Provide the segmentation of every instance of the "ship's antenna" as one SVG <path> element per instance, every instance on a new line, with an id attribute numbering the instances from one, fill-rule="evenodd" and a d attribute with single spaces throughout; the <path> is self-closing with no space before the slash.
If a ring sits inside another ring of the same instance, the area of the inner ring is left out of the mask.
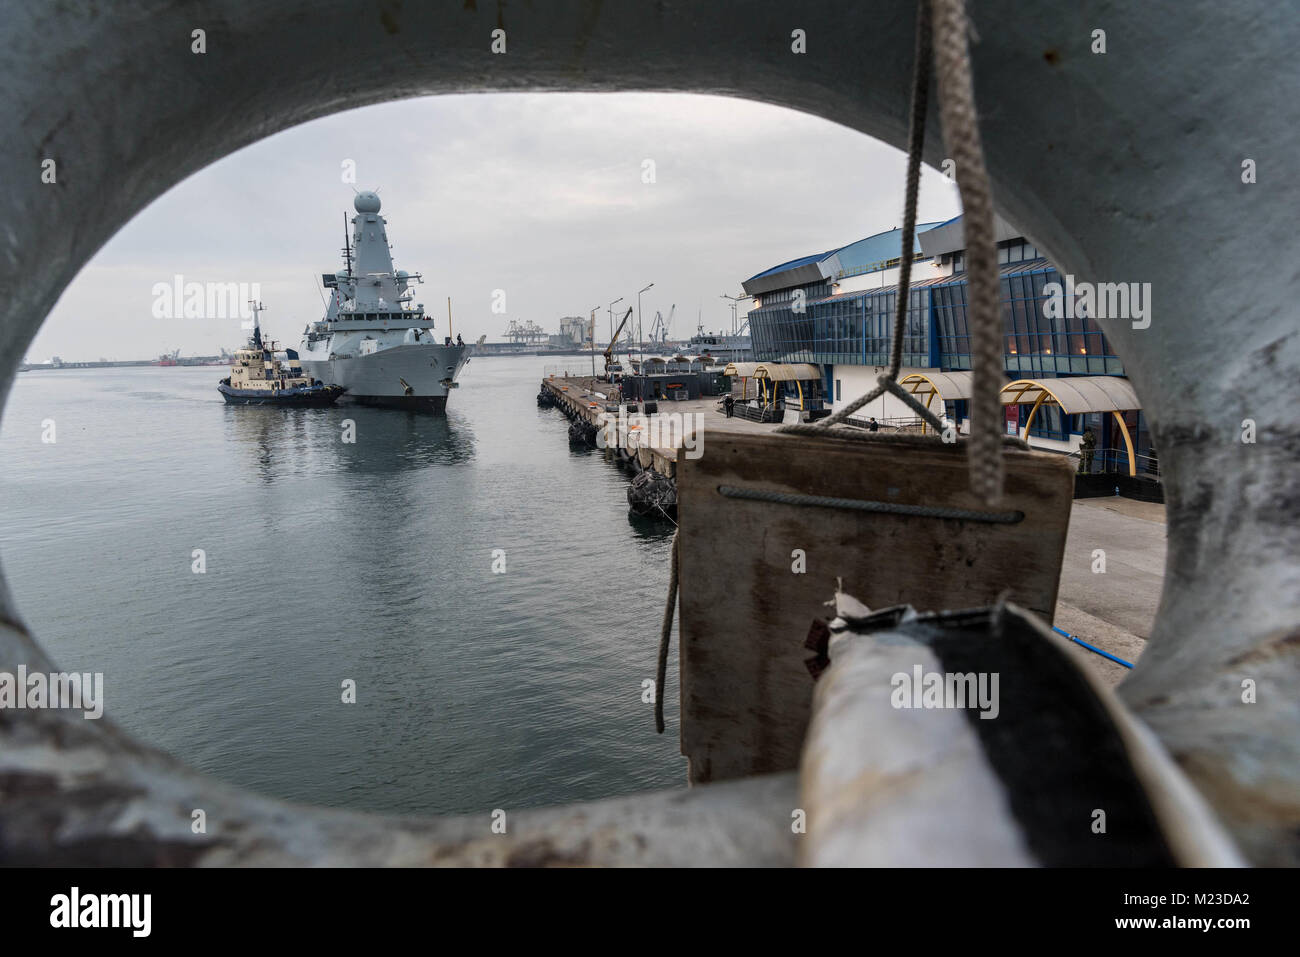
<path id="1" fill-rule="evenodd" d="M 452 325 L 452 316 L 451 297 L 448 295 L 448 338 L 453 334 Z"/>
<path id="2" fill-rule="evenodd" d="M 259 317 L 260 311 L 264 308 L 262 304 L 254 299 L 248 301 L 253 314 L 254 326 L 252 341 L 259 350 L 264 348 L 260 332 L 260 321 Z"/>
<path id="3" fill-rule="evenodd" d="M 344 216 L 345 247 L 344 248 L 345 260 L 347 271 L 350 277 L 352 271 L 352 262 L 350 246 L 350 239 L 347 228 L 347 215 L 345 211 Z"/>

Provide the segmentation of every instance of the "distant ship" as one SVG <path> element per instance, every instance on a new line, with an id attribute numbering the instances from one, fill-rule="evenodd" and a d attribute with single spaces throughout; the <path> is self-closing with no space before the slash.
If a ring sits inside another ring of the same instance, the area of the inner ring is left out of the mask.
<path id="1" fill-rule="evenodd" d="M 229 405 L 323 406 L 332 404 L 344 393 L 344 388 L 304 376 L 296 352 L 287 349 L 283 363 L 277 354 L 277 343 L 261 337 L 259 314 L 263 307 L 260 303 L 253 303 L 253 333 L 245 347 L 237 350 L 231 361 L 232 375 L 220 381 L 218 388 Z"/>
<path id="2" fill-rule="evenodd" d="M 199 356 L 181 357 L 179 349 L 166 353 L 161 354 L 152 364 L 165 367 L 223 366 L 230 364 L 232 357 L 230 353 L 223 348 L 220 355 L 214 356 Z M 99 365 L 112 365 L 107 360 L 101 359 Z"/>
<path id="3" fill-rule="evenodd" d="M 348 399 L 367 405 L 443 413 L 459 372 L 469 358 L 471 347 L 448 336 L 438 340 L 432 317 L 425 313 L 423 304 L 411 304 L 413 284 L 423 281 L 421 275 L 394 270 L 378 194 L 369 191 L 356 194 L 350 242 L 343 249 L 345 269 L 323 277 L 323 285 L 332 292 L 325 316 L 305 329 L 300 348 L 302 366 L 312 378 L 346 387 Z"/>
<path id="4" fill-rule="evenodd" d="M 753 361 L 752 341 L 750 336 L 706 333 L 701 329 L 690 340 L 686 348 L 692 353 L 709 355 L 721 362 Z"/>

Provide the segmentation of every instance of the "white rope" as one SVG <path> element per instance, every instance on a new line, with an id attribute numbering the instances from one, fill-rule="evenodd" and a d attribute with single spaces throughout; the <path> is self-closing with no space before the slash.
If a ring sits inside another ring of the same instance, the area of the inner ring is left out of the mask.
<path id="1" fill-rule="evenodd" d="M 930 0 L 933 12 L 934 50 L 944 141 L 954 165 L 962 200 L 970 304 L 973 377 L 970 413 L 971 431 L 967 449 L 972 491 L 988 504 L 997 500 L 1002 494 L 1003 468 L 1001 456 L 1003 359 L 1001 308 L 994 227 L 993 201 L 979 133 L 968 45 L 969 24 L 963 0 Z"/>
<path id="2" fill-rule="evenodd" d="M 665 693 L 667 664 L 672 626 L 675 615 L 678 594 L 679 552 L 679 543 L 680 531 L 674 533 L 671 548 L 669 578 L 669 591 L 663 614 L 657 660 L 654 715 L 657 733 L 663 734 L 665 728 L 663 699 Z"/>
<path id="3" fill-rule="evenodd" d="M 970 415 L 972 432 L 966 446 L 970 487 L 986 504 L 999 500 L 1003 488 L 1001 387 L 1003 383 L 1002 328 L 992 197 L 979 134 L 967 37 L 970 29 L 963 0 L 919 0 L 909 137 L 907 190 L 898 289 L 898 306 L 894 321 L 889 369 L 871 390 L 813 425 L 788 425 L 777 431 L 807 435 L 824 434 L 869 402 L 888 392 L 896 395 L 940 433 L 943 425 L 897 383 L 907 311 L 912 260 L 931 55 L 931 13 L 933 17 L 933 60 L 939 83 L 940 115 L 946 145 L 955 164 L 963 205 L 970 306 L 973 377 Z"/>
<path id="4" fill-rule="evenodd" d="M 971 490 L 988 504 L 1001 498 L 1003 481 L 1001 402 L 1002 371 L 1001 314 L 991 191 L 978 129 L 967 37 L 970 29 L 963 0 L 918 0 L 906 192 L 897 309 L 892 332 L 890 366 L 872 390 L 814 425 L 788 425 L 777 431 L 823 435 L 858 409 L 888 391 L 902 399 L 932 425 L 938 426 L 937 417 L 897 384 L 909 296 L 911 265 L 914 253 L 916 213 L 931 61 L 931 15 L 934 21 L 934 64 L 939 83 L 941 127 L 953 162 L 962 199 L 972 326 L 972 361 L 971 433 L 967 451 Z M 670 637 L 677 602 L 680 528 L 672 541 L 668 596 L 662 621 L 657 667 L 655 720 L 658 733 L 664 732 L 663 694 Z M 789 504 L 825 505 L 831 500 L 807 500 Z M 736 497 L 765 498 L 759 495 L 740 494 Z M 846 507 L 842 500 L 834 500 L 834 507 Z"/>
<path id="5" fill-rule="evenodd" d="M 919 0 L 916 23 L 907 169 L 897 305 L 891 339 L 890 365 L 888 371 L 879 377 L 877 385 L 867 393 L 811 426 L 788 425 L 777 431 L 807 434 L 816 434 L 842 422 L 863 406 L 888 391 L 898 395 L 935 428 L 942 432 L 942 425 L 937 418 L 896 385 L 902 357 L 903 337 L 909 302 L 910 277 L 915 244 L 916 209 L 918 204 L 921 158 L 923 150 L 931 64 L 930 10 L 924 0 Z"/>

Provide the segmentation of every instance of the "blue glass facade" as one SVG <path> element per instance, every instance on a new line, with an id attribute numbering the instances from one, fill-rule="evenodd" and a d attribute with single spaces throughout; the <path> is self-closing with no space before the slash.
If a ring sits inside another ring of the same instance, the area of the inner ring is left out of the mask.
<path id="1" fill-rule="evenodd" d="M 763 306 L 748 313 L 756 360 L 878 366 L 887 364 L 898 292 L 895 286 L 827 297 L 825 284 L 805 287 L 803 312 L 794 311 L 799 301 L 790 289 L 763 297 Z M 1011 378 L 1069 375 L 1123 375 L 1123 367 L 1096 323 L 1087 317 L 1050 318 L 1044 314 L 1045 285 L 1064 282 L 1057 270 L 1043 258 L 1003 267 L 1001 279 L 1004 334 L 1004 368 Z M 910 289 L 904 343 L 903 365 L 954 370 L 971 369 L 966 276 L 962 274 L 916 284 Z"/>
<path id="2" fill-rule="evenodd" d="M 748 313 L 755 358 L 759 361 L 807 362 L 830 366 L 845 364 L 887 367 L 898 291 L 896 286 L 831 296 L 828 282 L 802 287 L 802 300 L 793 288 L 762 295 L 762 306 Z M 1037 258 L 1003 265 L 1000 278 L 1004 335 L 1004 368 L 1009 379 L 1083 375 L 1123 375 L 1123 366 L 1096 323 L 1088 317 L 1051 318 L 1044 314 L 1045 286 L 1064 279 L 1047 259 Z M 952 276 L 915 283 L 910 290 L 904 341 L 903 365 L 947 371 L 971 369 L 970 335 L 966 273 L 960 271 Z M 1062 440 L 1083 430 L 1084 416 L 1063 415 L 1057 407 L 1042 407 L 1035 419 L 1031 435 Z M 953 408 L 948 414 L 963 415 L 964 409 Z M 1021 409 L 1022 425 L 1028 409 Z"/>

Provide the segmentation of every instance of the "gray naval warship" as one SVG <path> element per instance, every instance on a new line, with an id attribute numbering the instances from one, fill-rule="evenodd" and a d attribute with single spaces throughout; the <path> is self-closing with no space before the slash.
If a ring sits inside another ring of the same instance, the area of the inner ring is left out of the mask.
<path id="1" fill-rule="evenodd" d="M 412 303 L 414 285 L 422 281 L 420 274 L 394 270 L 379 195 L 368 191 L 355 195 L 351 237 L 343 249 L 345 269 L 323 276 L 323 284 L 331 295 L 324 318 L 307 326 L 298 351 L 303 371 L 312 378 L 345 387 L 347 399 L 363 404 L 437 413 L 444 413 L 449 392 L 457 386 L 456 378 L 469 357 L 470 346 L 435 334 L 433 318 L 425 313 L 423 304 Z"/>

